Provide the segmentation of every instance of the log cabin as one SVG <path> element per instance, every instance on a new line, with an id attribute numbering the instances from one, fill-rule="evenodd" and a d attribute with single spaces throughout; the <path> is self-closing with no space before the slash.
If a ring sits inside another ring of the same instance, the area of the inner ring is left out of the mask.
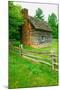
<path id="1" fill-rule="evenodd" d="M 52 37 L 51 28 L 46 21 L 36 19 L 36 18 L 28 15 L 28 9 L 24 8 L 23 10 L 22 8 L 22 14 L 24 18 L 24 24 L 22 26 L 21 35 L 22 33 L 21 37 L 22 35 L 21 40 L 23 45 L 26 45 L 34 47 L 39 47 L 43 46 L 43 47 L 48 45 L 48 43 L 51 43 Z"/>

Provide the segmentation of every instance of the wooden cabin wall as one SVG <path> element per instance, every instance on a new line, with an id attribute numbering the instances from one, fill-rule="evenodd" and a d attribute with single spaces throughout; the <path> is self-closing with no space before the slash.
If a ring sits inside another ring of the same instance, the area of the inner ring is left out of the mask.
<path id="1" fill-rule="evenodd" d="M 32 30 L 32 34 L 31 38 L 32 44 L 38 45 L 44 43 L 50 42 L 52 38 L 51 35 L 51 33 L 47 31 L 39 30 L 32 29 L 34 30 Z"/>

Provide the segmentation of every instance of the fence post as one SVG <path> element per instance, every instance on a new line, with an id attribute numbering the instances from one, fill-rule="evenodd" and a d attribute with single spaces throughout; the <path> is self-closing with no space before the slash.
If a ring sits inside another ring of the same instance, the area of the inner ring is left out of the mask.
<path id="1" fill-rule="evenodd" d="M 20 52 L 21 57 L 23 54 L 23 44 L 21 44 L 20 46 L 19 44 Z"/>
<path id="2" fill-rule="evenodd" d="M 52 70 L 56 70 L 55 69 L 56 57 L 55 49 L 53 49 L 51 53 L 52 59 Z"/>

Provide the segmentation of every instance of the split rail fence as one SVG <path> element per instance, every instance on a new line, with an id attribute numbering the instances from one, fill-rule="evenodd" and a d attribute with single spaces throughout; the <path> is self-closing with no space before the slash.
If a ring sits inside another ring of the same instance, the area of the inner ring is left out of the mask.
<path id="1" fill-rule="evenodd" d="M 19 53 L 20 56 L 23 57 L 24 57 L 35 62 L 46 64 L 46 65 L 51 66 L 52 70 L 54 70 L 58 71 L 58 64 L 56 58 L 57 60 L 58 56 L 57 57 L 55 51 L 50 52 L 46 51 L 40 51 L 40 52 L 28 50 L 25 49 L 21 46 L 17 47 L 14 47 L 14 50 L 18 51 L 16 52 Z M 43 58 L 43 57 L 47 57 L 48 58 Z M 41 57 L 41 55 L 42 55 L 42 56 Z"/>
<path id="2" fill-rule="evenodd" d="M 52 67 L 52 70 L 54 70 L 58 71 L 58 64 L 56 58 L 57 60 L 58 56 L 56 56 L 56 54 L 54 50 L 51 52 L 45 51 L 41 52 L 43 51 L 38 52 L 36 51 L 26 50 L 22 47 L 24 46 L 20 46 L 20 50 L 18 51 L 20 51 L 20 55 L 23 57 L 30 59 L 33 61 L 43 63 Z M 39 55 L 48 56 L 48 58 L 44 58 Z M 50 61 L 50 62 L 47 61 L 51 60 Z"/>

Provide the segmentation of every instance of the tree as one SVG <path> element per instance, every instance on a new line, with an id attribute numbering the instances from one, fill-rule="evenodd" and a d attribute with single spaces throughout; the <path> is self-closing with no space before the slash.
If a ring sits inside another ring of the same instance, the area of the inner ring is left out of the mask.
<path id="1" fill-rule="evenodd" d="M 58 38 L 58 21 L 56 16 L 53 12 L 52 14 L 48 16 L 48 23 L 50 26 L 52 30 L 52 37 L 54 38 Z"/>
<path id="2" fill-rule="evenodd" d="M 18 35 L 19 31 L 18 33 L 18 27 L 22 25 L 23 23 L 23 17 L 21 11 L 22 10 L 21 6 L 15 5 L 14 6 L 13 2 L 9 1 L 8 6 L 9 13 L 8 11 L 9 15 L 9 39 L 15 39 L 19 38 L 19 33 Z"/>
<path id="3" fill-rule="evenodd" d="M 36 11 L 36 15 L 34 17 L 40 20 L 44 20 L 44 17 L 42 9 L 38 8 Z"/>

